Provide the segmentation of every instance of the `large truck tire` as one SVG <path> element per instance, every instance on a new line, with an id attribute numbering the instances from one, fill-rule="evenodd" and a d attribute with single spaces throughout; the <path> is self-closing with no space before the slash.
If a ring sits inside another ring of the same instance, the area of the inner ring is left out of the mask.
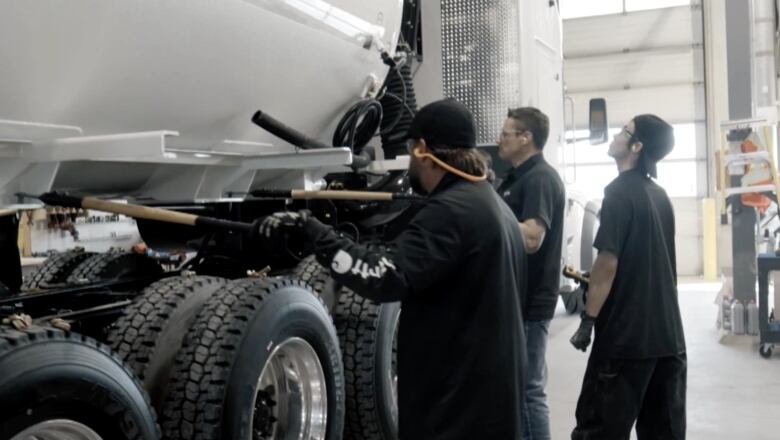
<path id="1" fill-rule="evenodd" d="M 150 395 L 153 406 L 160 411 L 166 395 L 175 357 L 198 313 L 209 298 L 220 288 L 226 284 L 226 279 L 206 276 L 178 276 L 157 281 L 145 289 L 124 312 L 123 316 L 117 320 L 108 336 L 112 348 L 131 368 L 138 376 Z"/>
<path id="2" fill-rule="evenodd" d="M 396 440 L 398 436 L 397 383 L 396 352 L 397 334 L 400 311 L 400 303 L 389 303 L 377 304 L 352 292 L 341 295 L 336 311 L 336 325 L 344 361 L 346 393 L 346 403 L 345 440 Z"/>
<path id="3" fill-rule="evenodd" d="M 200 312 L 176 359 L 176 368 L 162 414 L 164 435 L 170 440 L 187 439 L 264 439 L 283 440 L 324 438 L 334 440 L 342 438 L 344 411 L 344 385 L 342 361 L 335 330 L 330 316 L 319 298 L 300 281 L 283 278 L 268 279 L 244 279 L 232 281 L 213 295 Z"/>
<path id="4" fill-rule="evenodd" d="M 0 329 L 0 438 L 15 440 L 62 438 L 99 438 L 103 440 L 151 440 L 160 438 L 159 428 L 145 392 L 128 368 L 108 348 L 87 337 L 54 329 L 35 326 L 23 331 L 6 328 Z"/>
<path id="5" fill-rule="evenodd" d="M 28 293 L 52 287 L 66 282 L 72 271 L 88 258 L 96 254 L 90 252 L 86 252 L 82 249 L 78 249 L 62 252 L 49 257 L 31 274 L 25 278 L 21 287 L 22 292 Z"/>
<path id="6" fill-rule="evenodd" d="M 339 296 L 339 287 L 330 275 L 329 270 L 320 265 L 313 254 L 304 258 L 296 267 L 293 274 L 295 277 L 308 284 L 319 294 L 329 311 L 333 311 Z"/>
<path id="7" fill-rule="evenodd" d="M 111 251 L 106 253 L 94 255 L 86 259 L 74 269 L 68 278 L 68 284 L 90 284 L 105 281 L 116 280 L 128 277 L 145 276 L 154 276 L 162 273 L 163 269 L 158 262 L 145 255 L 133 253 Z"/>

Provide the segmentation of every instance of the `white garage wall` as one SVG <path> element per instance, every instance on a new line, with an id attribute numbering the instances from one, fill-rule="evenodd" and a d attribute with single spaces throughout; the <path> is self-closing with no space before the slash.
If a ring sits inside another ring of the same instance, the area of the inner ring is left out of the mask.
<path id="1" fill-rule="evenodd" d="M 565 20 L 563 30 L 564 52 L 564 78 L 568 95 L 574 98 L 574 120 L 578 132 L 584 133 L 588 125 L 588 101 L 593 98 L 606 99 L 609 123 L 613 134 L 634 116 L 643 113 L 657 114 L 674 125 L 677 142 L 675 151 L 659 165 L 659 182 L 672 197 L 676 215 L 677 235 L 678 274 L 682 276 L 702 275 L 701 198 L 707 194 L 706 106 L 705 102 L 702 19 L 701 6 L 680 0 L 625 0 L 627 12 L 623 12 L 624 1 L 600 0 L 561 0 L 563 18 L 580 15 L 584 17 Z M 601 196 L 600 190 L 617 174 L 613 161 L 606 154 L 607 144 L 592 146 L 585 141 L 567 149 L 568 161 L 576 164 L 567 168 L 566 178 L 576 186 L 592 195 Z M 610 15 L 586 16 L 597 9 Z M 590 6 L 587 12 L 582 5 L 586 3 Z"/>
<path id="2" fill-rule="evenodd" d="M 678 275 L 683 276 L 699 276 L 702 274 L 703 250 L 701 229 L 702 225 L 701 209 L 702 203 L 699 198 L 672 198 L 672 202 L 675 214 L 676 235 L 675 237 L 676 243 L 677 265 Z"/>

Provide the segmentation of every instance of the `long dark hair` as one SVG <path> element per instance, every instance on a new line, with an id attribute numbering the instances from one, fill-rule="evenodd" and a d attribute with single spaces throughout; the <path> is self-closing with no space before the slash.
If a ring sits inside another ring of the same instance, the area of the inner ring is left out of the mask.
<path id="1" fill-rule="evenodd" d="M 435 156 L 447 164 L 470 175 L 481 176 L 487 174 L 488 166 L 484 157 L 476 148 L 452 148 L 440 146 L 429 147 L 434 156 Z"/>

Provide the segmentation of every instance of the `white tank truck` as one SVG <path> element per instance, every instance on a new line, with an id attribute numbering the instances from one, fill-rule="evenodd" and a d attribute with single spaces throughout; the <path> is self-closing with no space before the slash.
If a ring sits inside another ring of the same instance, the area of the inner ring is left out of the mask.
<path id="1" fill-rule="evenodd" d="M 418 105 L 448 95 L 471 107 L 478 121 L 480 146 L 490 151 L 508 107 L 533 104 L 549 114 L 553 125 L 546 157 L 564 171 L 565 128 L 560 15 L 556 1 L 456 0 L 420 3 L 413 0 L 102 0 L 1 0 L 0 11 L 0 318 L 0 438 L 137 439 L 396 439 L 394 348 L 400 305 L 377 305 L 337 286 L 306 252 L 306 244 L 290 241 L 284 249 L 270 249 L 251 235 L 223 228 L 195 227 L 138 219 L 138 231 L 148 246 L 161 251 L 191 250 L 192 259 L 173 266 L 141 253 L 66 251 L 49 258 L 33 274 L 21 280 L 17 243 L 19 213 L 41 204 L 18 194 L 57 192 L 117 200 L 228 221 L 250 223 L 273 211 L 304 208 L 362 241 L 380 243 L 393 237 L 422 203 L 412 197 L 406 178 L 405 133 Z M 569 192 L 564 260 L 577 267 L 589 268 L 596 210 Z M 331 194 L 315 200 L 309 192 L 328 189 L 396 194 L 388 201 L 376 201 L 369 193 L 347 201 Z"/>

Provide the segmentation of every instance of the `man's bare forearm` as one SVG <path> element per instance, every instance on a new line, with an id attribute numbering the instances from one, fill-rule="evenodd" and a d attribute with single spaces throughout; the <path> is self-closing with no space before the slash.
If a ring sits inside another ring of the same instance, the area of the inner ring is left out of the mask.
<path id="1" fill-rule="evenodd" d="M 594 264 L 591 272 L 586 305 L 586 312 L 588 316 L 597 317 L 608 297 L 617 271 L 618 262 L 616 257 L 612 254 L 608 252 L 600 252 Z"/>
<path id="2" fill-rule="evenodd" d="M 534 219 L 530 219 L 523 222 L 518 223 L 524 242 L 524 246 L 527 254 L 533 254 L 539 250 L 543 242 L 546 231 L 545 227 L 538 221 Z"/>

